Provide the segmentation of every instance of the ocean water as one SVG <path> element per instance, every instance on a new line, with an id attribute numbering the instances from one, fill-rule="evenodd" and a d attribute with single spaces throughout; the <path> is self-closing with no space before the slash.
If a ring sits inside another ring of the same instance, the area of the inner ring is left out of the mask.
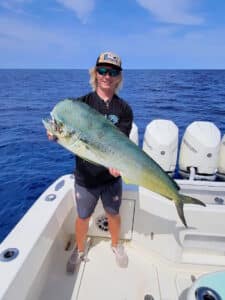
<path id="1" fill-rule="evenodd" d="M 55 143 L 48 141 L 41 119 L 47 117 L 52 108 L 58 101 L 68 97 L 78 97 L 90 91 L 88 70 L 0 70 L 0 190 L 0 243 L 31 206 L 42 192 L 55 180 L 62 175 L 74 172 L 74 156 Z M 158 118 L 174 120 L 179 129 L 179 139 L 181 140 L 186 127 L 193 121 L 203 120 L 213 122 L 220 130 L 222 135 L 225 134 L 225 70 L 125 70 L 123 88 L 119 94 L 131 105 L 134 113 L 134 120 L 139 129 L 140 145 L 142 144 L 145 127 L 151 121 Z"/>

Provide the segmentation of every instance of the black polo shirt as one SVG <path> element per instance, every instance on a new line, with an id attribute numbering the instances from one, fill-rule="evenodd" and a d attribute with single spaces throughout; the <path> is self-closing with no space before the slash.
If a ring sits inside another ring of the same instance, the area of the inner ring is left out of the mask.
<path id="1" fill-rule="evenodd" d="M 133 114 L 131 109 L 129 105 L 122 99 L 116 95 L 114 95 L 110 102 L 106 102 L 101 99 L 96 92 L 92 92 L 84 96 L 76 99 L 76 100 L 84 102 L 92 107 L 105 116 L 111 121 L 124 133 L 129 136 L 131 130 L 133 119 Z M 77 156 L 76 157 L 76 161 L 75 178 L 77 183 L 82 186 L 91 187 L 96 187 L 103 184 L 117 180 L 118 178 L 113 177 L 105 167 L 92 164 Z"/>

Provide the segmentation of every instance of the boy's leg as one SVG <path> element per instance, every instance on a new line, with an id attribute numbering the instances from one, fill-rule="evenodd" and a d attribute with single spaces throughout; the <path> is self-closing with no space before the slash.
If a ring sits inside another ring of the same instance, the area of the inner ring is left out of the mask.
<path id="1" fill-rule="evenodd" d="M 87 234 L 89 226 L 89 220 L 94 210 L 96 205 L 99 198 L 99 193 L 97 189 L 88 189 L 84 187 L 80 186 L 75 183 L 75 195 L 77 210 L 78 215 L 75 222 L 75 234 L 76 244 L 68 261 L 67 266 L 67 272 L 73 274 L 80 264 L 81 260 L 85 259 L 85 250 Z"/>
<path id="2" fill-rule="evenodd" d="M 86 238 L 88 230 L 90 217 L 94 211 L 95 208 L 97 204 L 100 194 L 99 189 L 90 189 L 79 185 L 75 183 L 75 196 L 78 216 L 77 216 L 75 224 L 75 231 L 77 246 L 79 251 L 82 252 L 84 251 Z"/>
<path id="3" fill-rule="evenodd" d="M 89 220 L 90 218 L 83 219 L 78 216 L 76 219 L 75 224 L 75 234 L 77 246 L 79 252 L 84 252 L 85 248 L 85 246 L 86 238 L 89 226 Z"/>
<path id="4" fill-rule="evenodd" d="M 109 227 L 109 231 L 111 235 L 112 242 L 112 246 L 116 246 L 118 243 L 120 235 L 120 229 L 121 221 L 119 213 L 120 205 L 121 207 L 122 189 L 122 182 L 121 178 L 118 178 L 117 180 L 104 186 L 104 187 L 101 192 L 101 197 L 104 208 L 107 215 Z"/>
<path id="5" fill-rule="evenodd" d="M 106 212 L 108 220 L 109 228 L 110 236 L 111 234 L 112 247 L 116 247 L 119 241 L 120 233 L 121 223 L 121 219 L 119 214 L 115 215 L 110 214 Z"/>
<path id="6" fill-rule="evenodd" d="M 119 210 L 121 205 L 122 195 L 122 181 L 120 177 L 119 179 L 112 183 L 113 184 L 106 185 L 104 190 L 103 190 L 101 195 L 104 208 L 106 212 L 108 220 L 109 227 L 109 231 L 111 236 L 112 243 L 111 246 L 116 258 L 117 264 L 121 267 L 125 268 L 128 264 L 128 257 L 125 251 L 123 246 L 119 243 L 121 224 L 121 219 L 119 214 Z"/>

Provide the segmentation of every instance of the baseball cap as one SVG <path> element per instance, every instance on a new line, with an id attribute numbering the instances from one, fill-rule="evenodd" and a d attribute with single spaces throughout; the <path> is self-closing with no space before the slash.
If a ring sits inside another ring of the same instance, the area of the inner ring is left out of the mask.
<path id="1" fill-rule="evenodd" d="M 96 64 L 96 66 L 107 65 L 113 66 L 114 67 L 120 70 L 122 70 L 122 66 L 121 68 L 122 63 L 120 58 L 117 54 L 110 52 L 102 52 L 97 59 Z"/>

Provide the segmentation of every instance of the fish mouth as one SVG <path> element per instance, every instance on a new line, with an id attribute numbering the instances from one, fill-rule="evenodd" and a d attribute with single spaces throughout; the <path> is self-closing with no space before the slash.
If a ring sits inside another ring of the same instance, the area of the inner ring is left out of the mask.
<path id="1" fill-rule="evenodd" d="M 50 118 L 43 120 L 42 121 L 46 129 L 55 136 L 58 137 L 66 138 L 69 137 L 75 133 L 75 130 L 72 129 L 67 127 L 60 119 L 51 112 L 50 114 Z"/>
<path id="2" fill-rule="evenodd" d="M 65 134 L 64 130 L 64 126 L 63 123 L 58 120 L 54 116 L 51 112 L 50 114 L 50 118 L 43 119 L 42 121 L 47 131 L 48 131 L 54 135 L 56 134 L 61 135 Z"/>
<path id="3" fill-rule="evenodd" d="M 49 122 L 53 130 L 58 133 L 61 134 L 64 132 L 64 127 L 63 123 L 58 120 L 54 117 L 53 113 L 50 113 L 51 119 L 49 119 Z"/>

